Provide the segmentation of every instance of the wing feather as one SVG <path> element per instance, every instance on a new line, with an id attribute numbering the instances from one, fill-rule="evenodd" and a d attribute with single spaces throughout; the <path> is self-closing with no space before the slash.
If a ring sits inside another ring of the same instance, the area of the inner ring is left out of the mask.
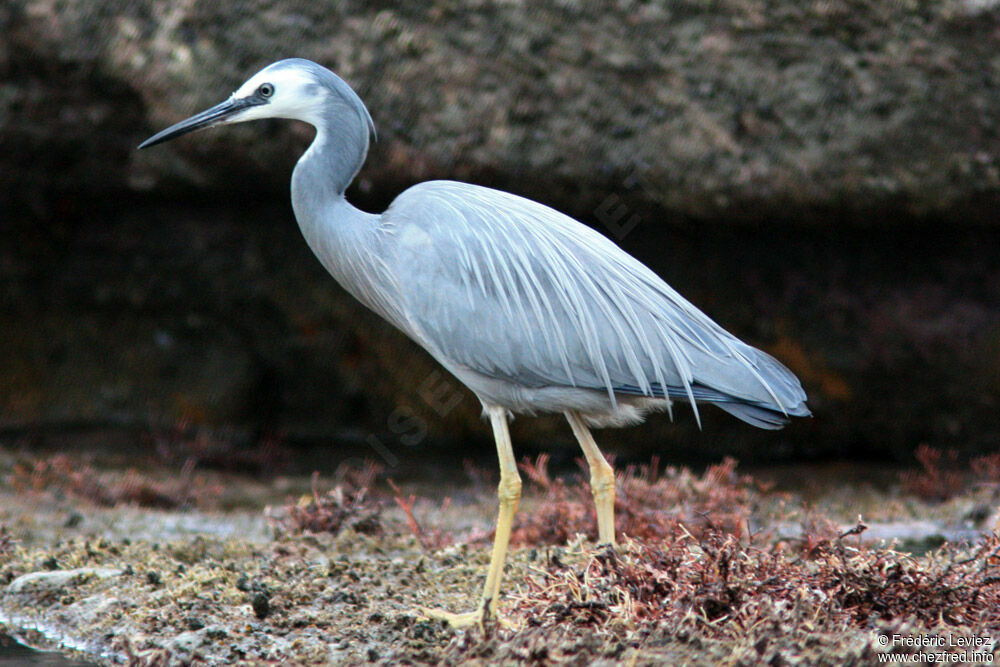
<path id="1" fill-rule="evenodd" d="M 494 378 L 529 387 L 557 386 L 590 388 L 606 391 L 614 407 L 617 392 L 664 398 L 684 396 L 692 403 L 721 396 L 782 413 L 804 409 L 805 396 L 796 378 L 777 361 L 730 335 L 666 284 L 658 276 L 599 233 L 544 205 L 507 193 L 462 183 L 434 181 L 414 186 L 399 196 L 382 218 L 396 230 L 390 260 L 399 276 L 397 287 L 405 321 L 396 323 L 442 358 Z"/>

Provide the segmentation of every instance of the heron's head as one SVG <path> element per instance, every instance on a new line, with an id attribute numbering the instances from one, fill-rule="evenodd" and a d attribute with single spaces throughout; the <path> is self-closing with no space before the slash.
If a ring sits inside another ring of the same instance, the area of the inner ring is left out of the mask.
<path id="1" fill-rule="evenodd" d="M 344 119 L 359 123 L 361 131 L 374 136 L 374 124 L 362 101 L 346 82 L 329 70 L 311 61 L 294 58 L 276 62 L 255 74 L 244 83 L 225 101 L 157 133 L 139 145 L 140 149 L 155 145 L 197 130 L 218 125 L 267 118 L 285 118 L 305 121 L 320 129 Z"/>

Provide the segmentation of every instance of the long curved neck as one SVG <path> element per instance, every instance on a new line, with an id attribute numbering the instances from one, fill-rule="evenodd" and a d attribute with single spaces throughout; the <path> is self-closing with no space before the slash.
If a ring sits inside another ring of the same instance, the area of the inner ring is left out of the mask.
<path id="1" fill-rule="evenodd" d="M 362 165 L 367 151 L 367 133 L 331 134 L 328 129 L 320 128 L 312 144 L 296 165 L 292 179 L 292 203 L 296 219 L 310 248 L 330 274 L 355 297 L 377 313 L 395 322 L 392 304 L 384 301 L 389 278 L 380 273 L 382 244 L 379 228 L 380 216 L 361 211 L 349 203 L 343 193 Z"/>
<path id="2" fill-rule="evenodd" d="M 367 137 L 360 133 L 353 135 L 343 132 L 332 132 L 329 127 L 320 125 L 312 143 L 296 164 L 292 175 L 291 192 L 293 209 L 301 230 L 312 250 L 335 278 L 343 282 L 344 276 L 340 266 L 344 260 L 344 250 L 354 244 L 359 233 L 371 225 L 370 217 L 347 202 L 344 192 L 363 163 L 367 148 Z"/>
<path id="3" fill-rule="evenodd" d="M 368 134 L 363 131 L 351 132 L 353 124 L 347 122 L 348 127 L 333 128 L 328 125 L 318 127 L 314 140 L 298 161 L 292 175 L 292 198 L 298 212 L 298 205 L 311 205 L 343 198 L 344 193 L 364 163 L 368 148 Z"/>
<path id="4" fill-rule="evenodd" d="M 317 133 L 312 143 L 296 164 L 292 175 L 291 194 L 293 209 L 300 228 L 312 250 L 335 278 L 343 282 L 343 272 L 337 270 L 337 264 L 342 263 L 343 247 L 351 245 L 358 232 L 366 226 L 366 215 L 346 201 L 344 193 L 363 163 L 367 150 L 367 136 L 359 132 L 352 134 L 342 131 L 333 131 L 324 118 L 324 124 L 317 124 Z"/>

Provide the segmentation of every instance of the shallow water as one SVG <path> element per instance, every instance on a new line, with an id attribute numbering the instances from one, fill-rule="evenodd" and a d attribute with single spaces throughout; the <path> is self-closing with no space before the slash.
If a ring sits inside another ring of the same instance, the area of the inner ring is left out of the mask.
<path id="1" fill-rule="evenodd" d="M 32 665 L 54 667 L 91 667 L 97 663 L 66 657 L 56 652 L 38 651 L 18 643 L 15 639 L 4 633 L 0 632 L 0 667 L 13 667 L 19 665 Z"/>

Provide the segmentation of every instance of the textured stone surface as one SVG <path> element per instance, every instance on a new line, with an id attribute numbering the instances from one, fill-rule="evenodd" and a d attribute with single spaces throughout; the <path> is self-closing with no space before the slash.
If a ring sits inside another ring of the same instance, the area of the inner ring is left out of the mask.
<path id="1" fill-rule="evenodd" d="M 282 434 L 291 439 L 352 441 L 375 458 L 388 459 L 434 441 L 488 440 L 476 401 L 415 346 L 353 302 L 320 270 L 294 227 L 287 201 L 289 170 L 312 133 L 299 123 L 266 122 L 206 132 L 139 153 L 133 147 L 150 133 L 221 100 L 251 72 L 278 57 L 305 56 L 331 66 L 357 87 L 373 113 L 381 135 L 351 196 L 364 208 L 380 209 L 407 184 L 432 177 L 453 177 L 502 187 L 558 207 L 618 240 L 727 328 L 779 357 L 803 378 L 816 416 L 778 434 L 760 433 L 712 411 L 701 434 L 683 409 L 677 427 L 660 418 L 638 430 L 601 433 L 601 441 L 618 446 L 761 458 L 868 453 L 904 455 L 919 443 L 977 449 L 994 447 L 1000 430 L 1000 261 L 997 228 L 1000 80 L 1000 5 L 987 2 L 742 2 L 615 5 L 601 10 L 480 3 L 409 10 L 355 2 L 320 8 L 314 3 L 30 0 L 0 4 L 0 294 L 0 429 L 9 434 L 63 435 L 66 429 L 182 423 Z M 513 426 L 518 443 L 569 442 L 561 421 L 518 419 Z"/>
<path id="2" fill-rule="evenodd" d="M 994 2 L 793 2 L 733 0 L 719 3 L 620 3 L 598 9 L 476 2 L 395 8 L 358 2 L 318 5 L 307 0 L 219 2 L 106 2 L 27 0 L 0 8 L 1 140 L 0 175 L 30 193 L 67 189 L 98 193 L 120 188 L 155 190 L 168 185 L 284 191 L 287 174 L 274 166 L 291 163 L 309 131 L 295 126 L 211 133 L 139 156 L 129 150 L 145 135 L 222 99 L 254 70 L 278 58 L 296 54 L 330 65 L 357 88 L 371 109 L 382 137 L 361 185 L 389 197 L 392 185 L 439 176 L 495 181 L 580 212 L 638 180 L 643 185 L 633 196 L 676 214 L 759 219 L 843 210 L 927 214 L 962 206 L 969 215 L 992 221 L 1000 180 L 998 116 L 1000 101 L 1000 13 Z"/>

